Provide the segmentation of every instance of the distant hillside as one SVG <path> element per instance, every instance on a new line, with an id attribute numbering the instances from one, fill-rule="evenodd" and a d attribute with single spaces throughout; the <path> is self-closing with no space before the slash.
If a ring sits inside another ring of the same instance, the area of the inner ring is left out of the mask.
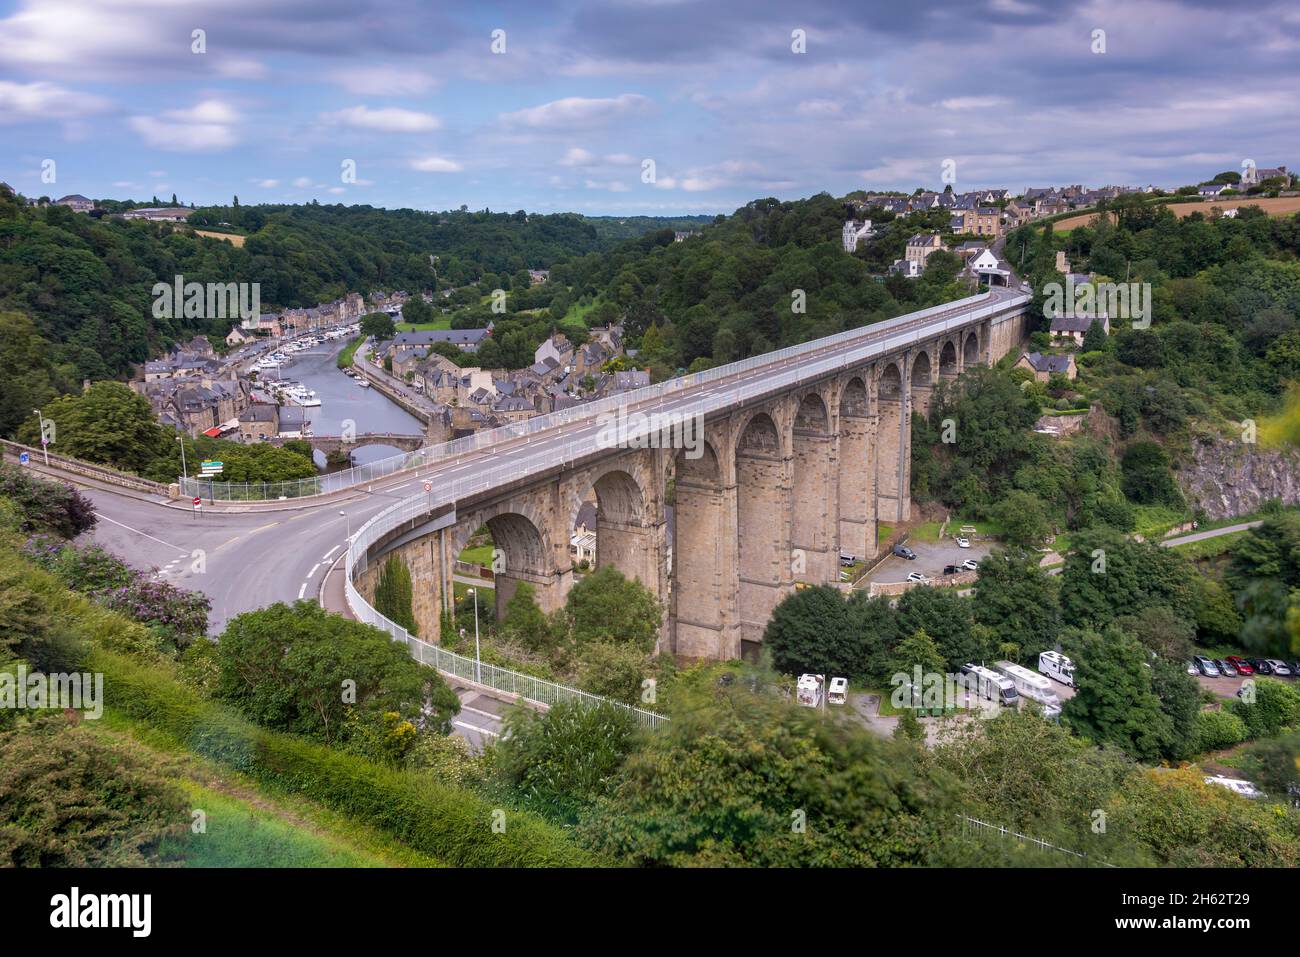
<path id="1" fill-rule="evenodd" d="M 575 214 L 543 215 L 457 211 L 439 213 L 321 205 L 208 207 L 195 210 L 189 226 L 95 218 L 58 206 L 29 209 L 8 196 L 0 198 L 0 434 L 15 426 L 13 414 L 29 415 L 34 402 L 78 387 L 83 379 L 115 378 L 171 343 L 200 334 L 225 336 L 231 319 L 186 317 L 159 319 L 152 315 L 152 286 L 182 274 L 188 282 L 259 282 L 262 308 L 314 305 L 350 292 L 456 286 L 486 281 L 489 288 L 509 288 L 524 269 L 543 268 L 600 249 L 604 244 L 595 227 Z M 198 236 L 190 227 L 235 230 L 243 241 Z"/>
<path id="2" fill-rule="evenodd" d="M 726 218 L 721 216 L 697 215 L 693 216 L 665 217 L 643 216 L 617 217 L 600 217 L 584 216 L 584 220 L 595 228 L 600 239 L 604 241 L 618 241 L 636 238 L 665 229 L 677 232 L 687 232 L 701 229 L 705 225 Z"/>

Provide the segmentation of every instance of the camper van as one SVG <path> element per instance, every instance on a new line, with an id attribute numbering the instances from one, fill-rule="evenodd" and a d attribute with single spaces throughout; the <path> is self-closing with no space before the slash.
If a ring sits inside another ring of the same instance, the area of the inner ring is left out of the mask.
<path id="1" fill-rule="evenodd" d="M 847 679 L 843 677 L 831 677 L 829 688 L 827 695 L 827 702 L 831 705 L 841 705 L 845 704 L 847 695 L 848 683 Z"/>
<path id="2" fill-rule="evenodd" d="M 1005 661 L 998 661 L 995 665 L 996 670 L 1014 682 L 1017 691 L 1023 698 L 1034 701 L 1041 705 L 1045 716 L 1051 718 L 1060 715 L 1060 701 L 1054 691 L 1048 678 L 1020 665 Z"/>
<path id="3" fill-rule="evenodd" d="M 802 674 L 798 680 L 796 690 L 797 701 L 802 706 L 816 708 L 822 705 L 825 680 L 824 675 Z"/>
<path id="4" fill-rule="evenodd" d="M 1008 678 L 982 666 L 969 663 L 961 668 L 962 673 L 975 678 L 977 682 L 977 691 L 980 696 L 999 703 L 1004 706 L 1013 707 L 1017 705 L 1019 696 L 1014 682 Z"/>
<path id="5" fill-rule="evenodd" d="M 1074 686 L 1073 672 L 1074 668 L 1073 663 L 1070 658 L 1059 652 L 1053 651 L 1045 651 L 1040 654 L 1038 661 L 1038 671 L 1052 679 L 1070 687 Z"/>

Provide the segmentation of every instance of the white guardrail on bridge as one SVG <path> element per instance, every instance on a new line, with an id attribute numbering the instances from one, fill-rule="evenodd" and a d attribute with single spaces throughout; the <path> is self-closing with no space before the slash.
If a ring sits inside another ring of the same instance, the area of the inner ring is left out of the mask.
<path id="1" fill-rule="evenodd" d="M 183 496 L 200 496 L 211 501 L 259 501 L 322 495 L 369 483 L 391 475 L 476 451 L 516 438 L 579 422 L 610 411 L 670 395 L 692 387 L 725 378 L 769 364 L 780 364 L 807 354 L 885 332 L 930 316 L 976 306 L 992 294 L 986 293 L 907 314 L 826 337 L 627 392 L 614 395 L 425 448 L 308 479 L 277 483 L 238 483 L 206 481 L 194 478 L 180 479 Z M 913 342 L 1029 301 L 1029 296 L 1017 296 L 966 314 L 938 330 L 931 327 Z"/>
<path id="2" fill-rule="evenodd" d="M 395 640 L 403 642 L 417 660 L 445 672 L 547 705 L 568 699 L 597 703 L 608 699 L 473 660 L 419 639 L 372 607 L 356 590 L 352 573 L 372 545 L 402 525 L 469 497 L 543 473 L 601 451 L 594 435 L 590 434 L 544 451 L 522 446 L 509 462 L 436 486 L 432 491 L 406 498 L 372 517 L 352 536 L 346 556 L 345 587 L 347 603 L 358 619 L 389 633 Z M 909 325 L 928 315 L 957 312 L 937 324 L 864 343 L 860 348 L 822 359 L 807 366 L 789 368 L 726 393 L 706 398 L 684 414 L 708 413 L 784 389 L 962 327 L 987 316 L 1023 305 L 1030 297 L 1020 296 L 982 306 L 974 305 L 987 297 L 980 296 L 913 313 L 882 323 L 712 370 L 730 375 L 770 363 L 777 364 L 792 357 L 904 324 Z M 690 376 L 615 397 L 614 408 L 679 391 L 686 386 L 662 389 L 674 382 L 698 383 L 698 376 Z M 611 409 L 610 400 L 601 400 L 584 416 L 541 416 L 528 422 L 551 419 L 551 426 L 568 424 Z M 667 718 L 655 713 L 612 702 L 634 712 L 643 725 L 653 727 Z M 479 434 L 520 433 L 512 427 Z M 435 450 L 467 441 L 457 440 Z M 634 441 L 638 433 L 634 430 L 627 438 Z M 464 446 L 456 454 L 472 450 Z"/>

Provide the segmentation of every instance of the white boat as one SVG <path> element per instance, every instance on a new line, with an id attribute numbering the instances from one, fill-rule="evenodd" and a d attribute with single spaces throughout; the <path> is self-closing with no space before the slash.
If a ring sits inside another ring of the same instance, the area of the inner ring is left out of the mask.
<path id="1" fill-rule="evenodd" d="M 357 377 L 356 381 L 357 385 L 363 388 L 369 388 L 370 384 L 369 380 L 363 377 Z"/>

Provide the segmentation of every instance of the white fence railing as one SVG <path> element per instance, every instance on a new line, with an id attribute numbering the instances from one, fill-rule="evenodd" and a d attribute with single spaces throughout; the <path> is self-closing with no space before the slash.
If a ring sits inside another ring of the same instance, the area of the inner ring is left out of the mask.
<path id="1" fill-rule="evenodd" d="M 566 442 L 552 443 L 546 448 L 524 446 L 511 455 L 509 462 L 448 481 L 436 482 L 430 492 L 409 497 L 376 514 L 355 533 L 348 545 L 345 579 L 346 600 L 357 618 L 383 630 L 406 645 L 414 657 L 440 670 L 548 705 L 560 700 L 606 701 L 585 692 L 475 661 L 419 639 L 372 607 L 356 589 L 352 574 L 371 546 L 403 525 L 471 496 L 526 479 L 601 451 L 596 430 L 589 424 Z M 686 414 L 706 414 L 849 367 L 1023 304 L 1029 297 L 1024 296 L 976 307 L 977 297 L 921 311 L 866 328 L 878 335 L 884 327 L 904 325 L 908 330 L 808 363 L 798 364 L 695 402 Z M 631 402 L 656 386 L 595 403 L 583 416 L 565 416 L 565 422 L 578 421 Z M 503 431 L 499 429 L 422 451 L 439 453 L 432 460 L 449 457 L 441 450 L 458 445 L 457 455 L 471 450 L 470 446 L 457 444 Z M 772 363 L 772 358 L 791 351 L 785 350 L 764 356 L 762 364 L 750 359 L 724 367 L 732 374 Z M 652 727 L 668 719 L 654 713 L 613 702 L 636 713 L 641 724 Z M 824 349 L 829 342 L 862 336 L 863 330 L 853 330 L 853 337 L 843 334 L 809 344 Z M 943 313 L 954 313 L 937 325 L 917 322 Z M 517 425 L 522 426 L 553 417 L 544 416 Z M 681 390 L 680 386 L 655 394 L 664 395 Z M 626 437 L 633 441 L 639 433 L 634 430 Z"/>
<path id="2" fill-rule="evenodd" d="M 1029 301 L 1029 296 L 1017 296 L 976 307 L 991 296 L 986 293 L 908 314 L 678 378 L 477 433 L 462 438 L 309 479 L 280 483 L 224 483 L 191 479 L 182 483 L 184 494 L 216 501 L 272 500 L 325 494 L 365 484 L 398 472 L 433 464 L 547 430 L 589 420 L 601 414 L 672 396 L 681 391 L 766 366 L 777 366 L 808 355 L 866 338 L 887 343 L 886 352 L 971 323 L 996 312 L 1012 309 Z M 924 323 L 924 335 L 903 333 L 880 341 L 880 334 L 899 329 L 910 330 Z M 956 314 L 939 328 L 925 321 L 949 313 Z M 842 357 L 826 363 L 819 376 L 829 369 L 848 364 Z M 855 356 L 853 362 L 870 356 Z"/>

